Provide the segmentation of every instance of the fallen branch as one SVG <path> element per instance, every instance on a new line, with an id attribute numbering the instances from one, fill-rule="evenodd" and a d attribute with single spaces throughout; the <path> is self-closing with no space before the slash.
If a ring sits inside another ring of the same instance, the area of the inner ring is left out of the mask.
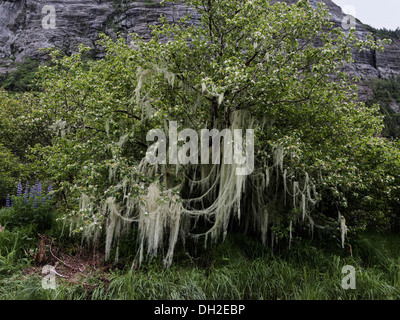
<path id="1" fill-rule="evenodd" d="M 76 268 L 72 266 L 71 266 L 64 262 L 53 254 L 51 248 L 53 241 L 53 239 L 49 247 L 50 254 L 57 260 L 63 264 L 67 267 L 68 267 L 76 271 L 78 271 L 82 272 L 83 271 L 79 268 Z"/>

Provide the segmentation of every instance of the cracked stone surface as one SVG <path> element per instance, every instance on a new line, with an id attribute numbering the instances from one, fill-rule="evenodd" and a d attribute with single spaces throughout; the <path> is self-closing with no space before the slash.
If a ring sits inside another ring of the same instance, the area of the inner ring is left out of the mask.
<path id="1" fill-rule="evenodd" d="M 103 32 L 110 35 L 115 35 L 120 31 L 127 39 L 130 33 L 137 33 L 146 38 L 150 37 L 149 24 L 157 23 L 160 16 L 163 15 L 170 21 L 176 20 L 190 12 L 197 21 L 201 18 L 183 4 L 166 3 L 163 7 L 159 4 L 160 0 L 123 1 L 97 0 L 48 0 L 10 0 L 8 1 L 0 1 L 0 74 L 11 70 L 18 63 L 23 61 L 28 57 L 34 59 L 41 59 L 46 55 L 39 50 L 43 48 L 56 47 L 66 53 L 75 51 L 80 43 L 95 48 L 99 33 Z M 54 6 L 56 13 L 56 29 L 43 29 L 42 21 L 48 13 L 42 13 L 42 8 L 47 5 Z"/>

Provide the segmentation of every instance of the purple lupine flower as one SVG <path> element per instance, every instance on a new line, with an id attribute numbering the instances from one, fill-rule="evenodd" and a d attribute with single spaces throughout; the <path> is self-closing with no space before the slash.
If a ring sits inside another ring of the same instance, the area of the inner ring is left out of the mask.
<path id="1" fill-rule="evenodd" d="M 26 185 L 24 199 L 24 204 L 26 205 L 28 201 L 29 189 L 29 183 L 27 180 Z"/>
<path id="2" fill-rule="evenodd" d="M 36 185 L 36 195 L 39 197 L 41 197 L 42 187 L 41 182 L 37 182 Z"/>
<path id="3" fill-rule="evenodd" d="M 47 196 L 50 201 L 52 198 L 51 192 L 53 191 L 53 186 L 51 183 L 48 188 L 47 195 Z"/>
<path id="4" fill-rule="evenodd" d="M 36 210 L 37 206 L 37 197 L 35 197 L 34 200 L 34 207 Z"/>
<path id="5" fill-rule="evenodd" d="M 22 185 L 20 181 L 19 182 L 17 186 L 17 197 L 20 197 L 22 194 L 22 188 L 23 190 Z"/>
<path id="6" fill-rule="evenodd" d="M 7 195 L 6 200 L 6 207 L 8 211 L 10 207 L 10 197 L 11 196 Z"/>

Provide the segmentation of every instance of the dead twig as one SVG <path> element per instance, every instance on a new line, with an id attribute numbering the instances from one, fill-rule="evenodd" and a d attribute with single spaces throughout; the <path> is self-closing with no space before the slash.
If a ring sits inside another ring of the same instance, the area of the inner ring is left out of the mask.
<path id="1" fill-rule="evenodd" d="M 51 249 L 53 241 L 53 239 L 49 247 L 50 254 L 58 261 L 65 265 L 67 267 L 73 269 L 73 270 L 82 272 L 83 271 L 79 269 L 81 268 L 76 268 L 72 266 L 69 265 L 57 257 L 53 254 Z"/>

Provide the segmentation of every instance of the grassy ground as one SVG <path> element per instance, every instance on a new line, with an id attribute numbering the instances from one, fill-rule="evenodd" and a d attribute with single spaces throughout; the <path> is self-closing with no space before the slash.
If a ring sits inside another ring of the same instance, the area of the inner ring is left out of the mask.
<path id="1" fill-rule="evenodd" d="M 170 269 L 163 269 L 161 261 L 154 261 L 136 270 L 129 265 L 124 266 L 124 261 L 114 266 L 107 265 L 101 262 L 101 255 L 91 261 L 88 256 L 78 252 L 76 248 L 63 244 L 53 245 L 52 254 L 61 261 L 50 260 L 50 264 L 58 263 L 57 271 L 66 277 L 56 277 L 57 286 L 55 290 L 42 288 L 41 266 L 36 266 L 34 258 L 23 248 L 38 243 L 22 234 L 2 232 L 0 236 L 0 300 L 11 299 L 241 299 L 362 299 L 400 299 L 400 235 L 363 234 L 352 242 L 352 257 L 349 248 L 343 249 L 337 246 L 329 249 L 318 248 L 318 242 L 302 241 L 293 245 L 291 249 L 284 249 L 273 254 L 254 240 L 240 235 L 232 235 L 223 243 L 191 256 L 183 249 L 178 252 L 175 263 Z M 353 265 L 356 271 L 356 289 L 344 290 L 341 285 L 344 275 L 341 271 L 344 265 Z M 74 260 L 78 255 L 82 259 L 73 265 Z"/>

